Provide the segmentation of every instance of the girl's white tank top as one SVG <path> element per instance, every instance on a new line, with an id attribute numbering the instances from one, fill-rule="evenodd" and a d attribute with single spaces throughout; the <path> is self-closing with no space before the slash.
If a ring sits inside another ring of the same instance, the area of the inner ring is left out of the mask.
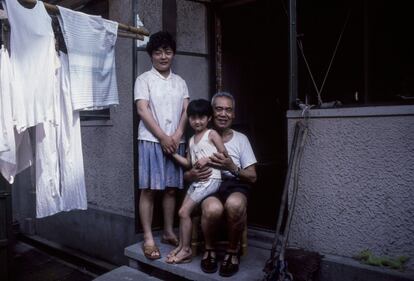
<path id="1" fill-rule="evenodd" d="M 213 154 L 217 152 L 217 148 L 216 147 L 209 139 L 209 134 L 211 130 L 207 130 L 197 144 L 194 141 L 194 136 L 190 138 L 189 144 L 189 148 L 191 157 L 192 164 L 194 165 L 199 159 L 212 156 Z M 212 170 L 212 174 L 210 178 L 221 179 L 221 171 L 217 169 L 213 168 Z"/>
<path id="2" fill-rule="evenodd" d="M 13 107 L 13 117 L 17 130 L 20 132 L 27 128 L 43 122 L 55 122 L 55 109 L 54 86 L 56 77 L 55 72 L 59 64 L 55 59 L 55 42 L 54 35 L 51 24 L 51 19 L 46 10 L 43 2 L 37 1 L 35 6 L 31 9 L 23 7 L 17 0 L 5 0 L 7 12 L 11 28 L 10 42 L 11 64 L 14 81 L 12 85 Z"/>

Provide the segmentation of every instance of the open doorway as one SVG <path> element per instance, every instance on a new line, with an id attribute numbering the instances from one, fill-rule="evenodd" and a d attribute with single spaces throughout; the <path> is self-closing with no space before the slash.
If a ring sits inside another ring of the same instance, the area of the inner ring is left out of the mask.
<path id="1" fill-rule="evenodd" d="M 222 90 L 228 91 L 234 95 L 236 100 L 236 117 L 234 128 L 244 133 L 249 137 L 258 160 L 258 180 L 254 187 L 249 203 L 248 212 L 248 222 L 250 226 L 268 229 L 274 229 L 276 223 L 287 160 L 286 137 L 286 111 L 288 107 L 288 19 L 282 1 L 264 0 L 256 1 L 222 1 L 217 10 L 217 14 L 221 24 Z"/>

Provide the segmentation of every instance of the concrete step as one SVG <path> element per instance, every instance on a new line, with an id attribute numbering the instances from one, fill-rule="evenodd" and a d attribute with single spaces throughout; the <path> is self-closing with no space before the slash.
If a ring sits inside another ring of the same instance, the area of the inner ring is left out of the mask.
<path id="1" fill-rule="evenodd" d="M 143 254 L 141 248 L 141 242 L 127 247 L 124 252 L 129 261 L 129 265 L 138 270 L 150 267 L 168 273 L 183 279 L 173 279 L 176 280 L 196 280 L 198 281 L 233 280 L 241 281 L 246 280 L 252 281 L 257 280 L 262 280 L 264 274 L 262 271 L 264 265 L 270 254 L 271 242 L 275 234 L 258 231 L 248 231 L 248 246 L 247 255 L 241 258 L 241 264 L 239 272 L 230 278 L 222 278 L 217 272 L 213 274 L 207 274 L 201 271 L 200 267 L 201 255 L 194 257 L 191 263 L 174 265 L 165 262 L 165 257 L 173 248 L 172 246 L 161 244 L 159 235 L 155 237 L 156 242 L 160 249 L 162 255 L 161 259 L 153 261 L 148 260 Z M 326 254 L 322 259 L 319 271 L 315 280 L 322 281 L 414 281 L 414 274 L 410 271 L 401 271 L 366 265 L 348 257 L 340 257 Z M 174 280 L 168 278 L 164 280 Z"/>
<path id="2" fill-rule="evenodd" d="M 226 280 L 231 281 L 249 281 L 262 280 L 264 274 L 262 271 L 265 261 L 269 258 L 269 250 L 257 248 L 249 245 L 247 255 L 240 259 L 241 266 L 238 273 L 231 277 L 221 277 L 218 272 L 211 274 L 207 274 L 202 271 L 200 267 L 201 258 L 202 258 L 201 254 L 193 258 L 192 262 L 185 264 L 169 264 L 165 262 L 166 255 L 175 247 L 160 243 L 159 237 L 155 237 L 156 242 L 160 249 L 162 258 L 154 261 L 148 260 L 143 254 L 141 248 L 141 242 L 125 248 L 125 254 L 129 259 L 129 264 L 130 266 L 139 270 L 142 265 L 148 265 L 158 269 L 189 280 L 206 281 Z"/>
<path id="3" fill-rule="evenodd" d="M 122 266 L 115 269 L 96 278 L 92 281 L 153 281 L 162 280 L 146 274 L 142 272 L 127 266 Z"/>

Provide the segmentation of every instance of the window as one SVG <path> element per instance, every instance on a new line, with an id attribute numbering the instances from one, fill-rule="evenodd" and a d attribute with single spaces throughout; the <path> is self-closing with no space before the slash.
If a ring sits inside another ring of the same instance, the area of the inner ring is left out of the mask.
<path id="1" fill-rule="evenodd" d="M 394 104 L 414 104 L 414 41 L 409 36 L 412 32 L 412 27 L 409 2 L 405 1 L 390 2 L 383 0 L 374 1 L 366 0 L 313 1 L 299 0 L 297 4 L 298 34 L 299 96 L 303 101 L 307 98 L 309 103 L 314 104 L 318 103 L 316 90 L 314 84 L 320 89 L 323 83 L 321 97 L 324 102 L 339 100 L 344 106 Z M 313 75 L 314 81 L 309 74 L 309 70 L 301 53 L 300 44 L 302 44 L 304 55 Z M 336 54 L 333 53 L 338 43 Z M 329 70 L 331 59 L 332 63 Z"/>
<path id="2" fill-rule="evenodd" d="M 80 120 L 83 121 L 102 120 L 110 120 L 110 112 L 109 108 L 105 108 L 107 109 L 98 110 L 82 111 L 80 111 Z"/>

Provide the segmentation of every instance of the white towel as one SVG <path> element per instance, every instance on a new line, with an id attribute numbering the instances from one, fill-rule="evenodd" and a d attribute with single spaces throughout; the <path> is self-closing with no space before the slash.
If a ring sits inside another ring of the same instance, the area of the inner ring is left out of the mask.
<path id="1" fill-rule="evenodd" d="M 72 102 L 74 110 L 89 110 L 100 109 L 119 104 L 116 76 L 115 61 L 115 46 L 117 35 L 118 23 L 104 19 L 99 16 L 93 16 L 63 8 L 58 6 L 60 13 L 59 20 L 67 48 L 69 60 L 69 69 L 72 97 Z"/>

